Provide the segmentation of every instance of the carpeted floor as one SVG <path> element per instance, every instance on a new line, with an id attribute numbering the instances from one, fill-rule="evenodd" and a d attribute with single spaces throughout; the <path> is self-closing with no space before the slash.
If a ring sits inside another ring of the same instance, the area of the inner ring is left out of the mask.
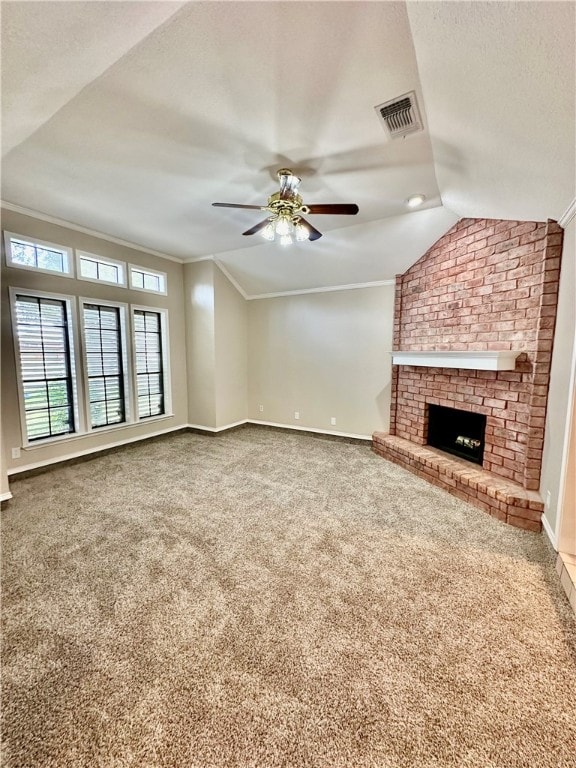
<path id="1" fill-rule="evenodd" d="M 543 537 L 508 527 L 372 454 L 367 447 L 249 426 L 215 438 L 181 434 L 12 483 L 15 498 L 3 512 L 3 768 L 169 768 L 521 768 L 573 768 L 576 764 L 576 622 L 553 569 L 553 559 Z"/>

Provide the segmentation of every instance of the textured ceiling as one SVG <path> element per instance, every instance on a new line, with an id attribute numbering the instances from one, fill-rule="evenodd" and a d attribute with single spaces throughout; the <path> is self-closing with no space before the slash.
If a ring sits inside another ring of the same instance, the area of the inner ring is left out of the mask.
<path id="1" fill-rule="evenodd" d="M 575 2 L 410 2 L 407 6 L 426 105 L 437 176 L 444 204 L 462 216 L 535 220 L 561 217 L 575 194 L 576 3 Z"/>
<path id="2" fill-rule="evenodd" d="M 2 4 L 2 153 L 5 154 L 30 136 L 87 85 L 98 77 L 128 51 L 178 10 L 185 3 L 165 2 L 138 3 L 126 2 L 15 2 Z"/>
<path id="3" fill-rule="evenodd" d="M 47 2 L 2 3 L 3 67 L 3 200 L 185 260 L 215 256 L 248 295 L 386 280 L 412 263 L 461 216 L 558 219 L 574 196 L 574 3 L 352 2 Z M 260 212 L 211 208 L 211 201 L 263 204 L 277 187 L 275 171 L 286 164 L 301 176 L 304 202 L 356 202 L 361 208 L 357 217 L 316 216 L 310 221 L 325 234 L 321 240 L 288 249 L 240 233 L 264 217 Z M 389 142 L 372 107 L 415 89 L 425 120 L 424 132 Z M 404 200 L 415 192 L 428 196 L 423 210 L 408 212 Z"/>

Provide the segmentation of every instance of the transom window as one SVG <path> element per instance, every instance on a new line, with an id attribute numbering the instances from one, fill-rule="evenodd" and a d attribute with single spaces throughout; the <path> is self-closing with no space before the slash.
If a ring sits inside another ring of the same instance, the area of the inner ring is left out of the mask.
<path id="1" fill-rule="evenodd" d="M 6 259 L 6 266 L 48 273 L 65 277 L 74 277 L 74 252 L 76 261 L 77 277 L 82 280 L 91 281 L 126 287 L 128 282 L 131 289 L 141 291 L 167 295 L 167 273 L 131 264 L 127 266 L 125 262 L 82 251 L 8 232 L 4 232 Z"/>
<path id="2" fill-rule="evenodd" d="M 162 337 L 161 314 L 153 311 L 139 310 L 134 310 L 133 317 L 135 348 L 138 415 L 140 419 L 165 413 L 164 394 L 164 379 Z"/>
<path id="3" fill-rule="evenodd" d="M 122 262 L 104 258 L 84 252 L 77 251 L 78 265 L 78 277 L 85 280 L 103 282 L 123 286 L 125 285 L 125 264 Z"/>
<path id="4" fill-rule="evenodd" d="M 69 342 L 67 304 L 65 300 L 22 295 L 17 295 L 15 299 L 15 314 L 17 345 L 20 365 L 21 387 L 26 433 L 28 442 L 75 432 L 71 354 Z"/>
<path id="5" fill-rule="evenodd" d="M 164 273 L 145 269 L 135 265 L 129 265 L 130 285 L 131 288 L 138 290 L 163 294 L 167 294 L 166 287 L 166 274 Z"/>
<path id="6" fill-rule="evenodd" d="M 8 266 L 58 274 L 72 277 L 72 249 L 38 240 L 33 240 L 11 233 L 5 232 L 6 261 Z"/>
<path id="7" fill-rule="evenodd" d="M 89 413 L 91 427 L 96 428 L 121 423 L 126 420 L 126 411 L 124 377 L 124 369 L 120 307 L 94 304 L 84 304 L 83 311 L 86 370 L 88 389 Z"/>

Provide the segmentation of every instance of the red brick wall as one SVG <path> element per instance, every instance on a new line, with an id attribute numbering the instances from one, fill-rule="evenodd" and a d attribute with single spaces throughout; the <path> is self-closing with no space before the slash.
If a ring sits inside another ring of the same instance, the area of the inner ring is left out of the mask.
<path id="1" fill-rule="evenodd" d="M 539 487 L 545 416 L 559 277 L 563 229 L 554 222 L 528 222 L 464 219 L 459 222 L 403 275 L 397 277 L 394 336 L 394 348 L 398 350 L 516 350 L 520 355 L 514 372 L 500 372 L 406 366 L 394 366 L 392 385 L 391 433 L 424 445 L 427 437 L 427 404 L 431 403 L 482 413 L 487 416 L 486 439 L 483 468 L 534 490 Z"/>

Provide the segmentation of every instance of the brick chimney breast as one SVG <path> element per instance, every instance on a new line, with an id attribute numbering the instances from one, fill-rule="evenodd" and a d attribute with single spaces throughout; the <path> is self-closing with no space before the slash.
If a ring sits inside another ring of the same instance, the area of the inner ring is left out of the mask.
<path id="1" fill-rule="evenodd" d="M 416 366 L 393 366 L 390 434 L 422 446 L 427 444 L 428 406 L 432 404 L 484 414 L 487 419 L 482 469 L 531 491 L 539 488 L 546 410 L 562 248 L 563 230 L 555 221 L 529 222 L 481 219 L 462 219 L 427 251 L 407 272 L 396 278 L 394 333 L 394 351 L 483 350 L 512 350 L 518 353 L 515 369 L 510 371 L 475 370 Z"/>

